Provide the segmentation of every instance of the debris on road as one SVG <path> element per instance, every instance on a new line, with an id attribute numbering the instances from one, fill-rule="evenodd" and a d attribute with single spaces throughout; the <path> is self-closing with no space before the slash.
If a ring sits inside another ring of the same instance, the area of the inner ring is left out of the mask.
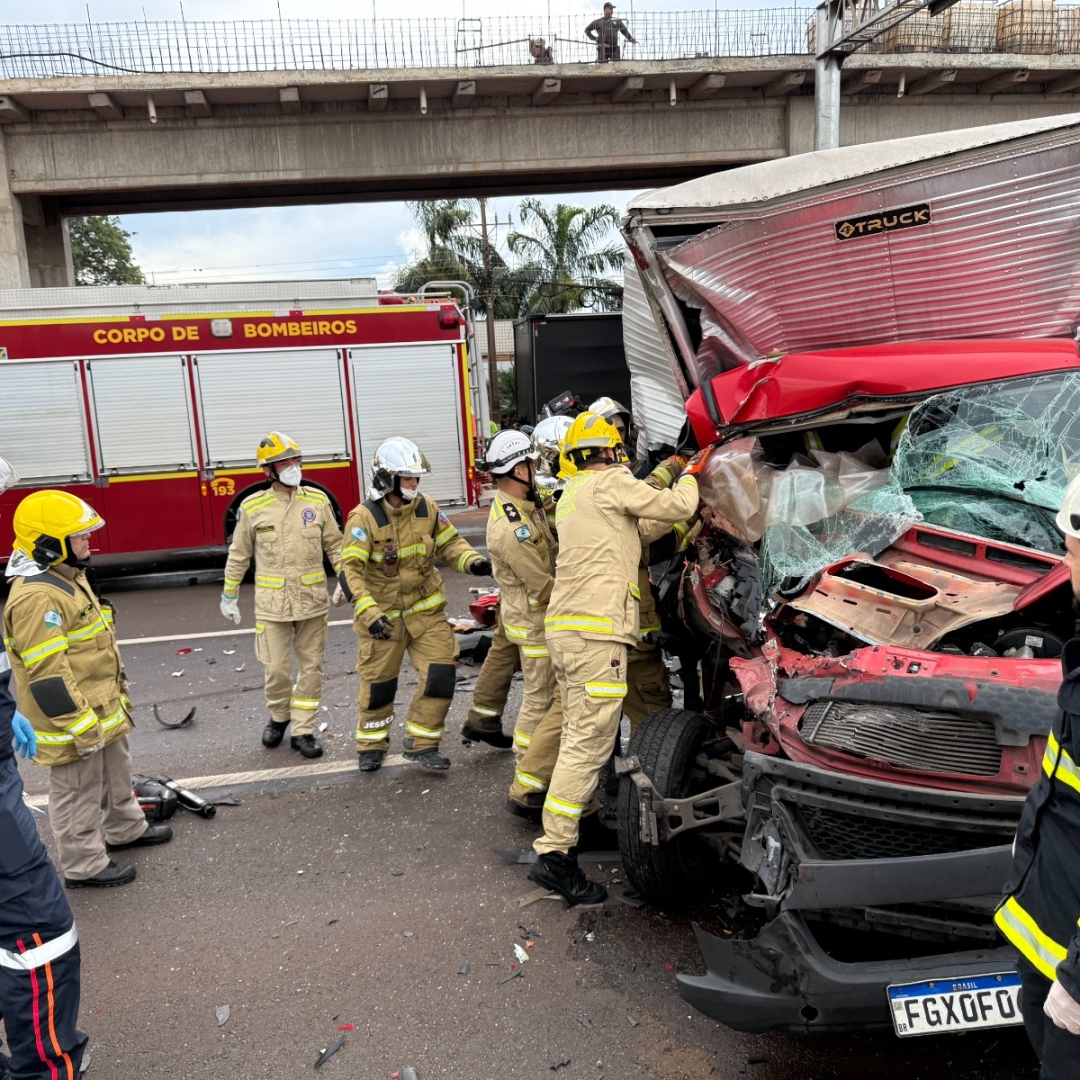
<path id="1" fill-rule="evenodd" d="M 183 669 L 172 672 L 172 677 L 179 677 L 183 675 Z"/>
<path id="2" fill-rule="evenodd" d="M 167 728 L 174 729 L 184 728 L 190 725 L 194 720 L 197 710 L 197 706 L 193 706 L 187 714 L 181 719 L 175 723 L 164 720 L 161 715 L 157 704 L 155 702 L 152 706 L 153 715 L 160 725 Z M 182 672 L 173 672 L 174 675 L 182 674 Z"/>
<path id="3" fill-rule="evenodd" d="M 583 1015 L 578 1017 L 578 1022 L 582 1027 L 586 1029 L 590 1029 L 593 1027 L 593 1023 L 589 1017 Z"/>
<path id="4" fill-rule="evenodd" d="M 223 1005 L 215 1008 L 215 1015 L 218 1027 L 222 1027 L 228 1020 L 231 1013 L 230 1005 Z"/>
<path id="5" fill-rule="evenodd" d="M 533 890 L 519 898 L 518 903 L 519 907 L 524 907 L 548 897 L 558 895 L 543 887 L 540 887 Z"/>
<path id="6" fill-rule="evenodd" d="M 404 1067 L 401 1073 L 401 1080 L 419 1080 L 418 1075 L 415 1068 L 411 1067 Z"/>
<path id="7" fill-rule="evenodd" d="M 551 1063 L 550 1067 L 551 1071 L 558 1071 L 561 1069 L 569 1066 L 571 1062 L 571 1058 L 567 1056 Z"/>
<path id="8" fill-rule="evenodd" d="M 322 1065 L 343 1046 L 347 1037 L 343 1034 L 338 1036 L 330 1046 L 323 1050 L 314 1064 L 314 1068 L 318 1068 Z"/>
<path id="9" fill-rule="evenodd" d="M 525 949 L 518 944 L 514 943 L 514 952 L 519 962 L 525 962 L 529 960 L 529 956 Z"/>
<path id="10" fill-rule="evenodd" d="M 234 655 L 236 651 L 237 650 L 223 650 L 224 655 Z"/>
<path id="11" fill-rule="evenodd" d="M 628 1015 L 627 1019 L 632 1027 L 639 1026 L 640 1022 L 633 1015 Z"/>
<path id="12" fill-rule="evenodd" d="M 176 650 L 176 655 L 184 655 L 192 653 L 192 649 L 188 647 Z"/>
<path id="13" fill-rule="evenodd" d="M 350 1023 L 346 1024 L 337 1026 L 339 1031 L 350 1031 L 354 1030 L 354 1024 Z"/>
<path id="14" fill-rule="evenodd" d="M 467 976 L 470 972 L 471 969 L 469 964 L 465 962 L 457 971 L 458 976 Z"/>
<path id="15" fill-rule="evenodd" d="M 318 725 L 318 730 L 320 733 L 325 732 L 328 726 L 328 722 L 325 721 Z"/>
<path id="16" fill-rule="evenodd" d="M 585 934 L 585 940 L 588 942 L 595 942 L 595 932 L 590 931 Z"/>
<path id="17" fill-rule="evenodd" d="M 523 977 L 523 969 L 517 968 L 510 974 L 499 980 L 498 985 L 502 985 L 516 978 Z"/>

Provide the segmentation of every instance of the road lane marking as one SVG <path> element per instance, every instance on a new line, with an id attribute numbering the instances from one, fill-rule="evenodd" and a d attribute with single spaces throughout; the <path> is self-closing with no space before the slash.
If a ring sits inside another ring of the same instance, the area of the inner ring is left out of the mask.
<path id="1" fill-rule="evenodd" d="M 182 787 L 198 790 L 255 784 L 273 780 L 285 780 L 315 778 L 358 771 L 356 763 L 326 762 L 316 765 L 304 765 L 176 779 L 176 783 Z M 406 758 L 400 753 L 384 757 L 383 767 L 408 764 Z M 47 807 L 48 795 L 25 796 L 26 803 L 35 807 Z"/>
<path id="2" fill-rule="evenodd" d="M 117 644 L 122 646 L 142 644 L 165 643 L 183 640 L 195 640 L 224 637 L 250 635 L 255 633 L 254 627 L 250 628 L 238 629 L 210 632 L 201 632 L 189 634 L 177 634 L 155 637 L 143 637 L 117 640 Z M 328 626 L 337 626 L 352 625 L 352 620 L 330 620 Z"/>

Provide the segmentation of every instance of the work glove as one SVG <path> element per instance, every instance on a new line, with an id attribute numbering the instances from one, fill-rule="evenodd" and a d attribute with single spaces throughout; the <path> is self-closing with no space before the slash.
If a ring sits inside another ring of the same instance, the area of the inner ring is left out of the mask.
<path id="1" fill-rule="evenodd" d="M 371 636 L 379 640 L 391 640 L 393 633 L 393 629 L 390 621 L 386 616 L 382 616 L 368 627 L 368 631 Z"/>
<path id="2" fill-rule="evenodd" d="M 335 588 L 331 597 L 331 601 L 334 606 L 341 606 L 346 603 L 345 595 L 340 583 L 338 583 Z"/>
<path id="3" fill-rule="evenodd" d="M 1059 981 L 1054 980 L 1044 1005 L 1044 1013 L 1056 1026 L 1065 1030 L 1075 1036 L 1080 1036 L 1080 1004 L 1068 992 Z"/>
<path id="4" fill-rule="evenodd" d="M 36 755 L 36 735 L 28 719 L 16 710 L 13 720 L 13 726 L 15 747 L 23 759 L 33 759 Z"/>
<path id="5" fill-rule="evenodd" d="M 695 454 L 690 460 L 683 471 L 683 475 L 697 476 L 703 467 L 706 460 L 707 460 L 710 448 L 706 447 Z"/>
<path id="6" fill-rule="evenodd" d="M 491 576 L 492 572 L 492 565 L 489 559 L 483 558 L 475 561 L 470 565 L 469 572 L 476 576 Z"/>
<path id="7" fill-rule="evenodd" d="M 237 625 L 241 624 L 241 616 L 238 601 L 238 597 L 222 593 L 220 607 L 223 617 Z"/>

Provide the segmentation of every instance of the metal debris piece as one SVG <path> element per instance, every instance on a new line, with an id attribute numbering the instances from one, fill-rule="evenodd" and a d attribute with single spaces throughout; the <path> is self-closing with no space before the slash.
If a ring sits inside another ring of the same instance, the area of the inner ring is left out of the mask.
<path id="1" fill-rule="evenodd" d="M 558 896 L 542 886 L 520 897 L 518 901 L 519 907 L 524 907 L 550 896 Z"/>
<path id="2" fill-rule="evenodd" d="M 643 906 L 643 901 L 637 896 L 627 892 L 617 893 L 612 894 L 614 899 L 618 901 L 634 908 L 639 908 Z"/>
<path id="3" fill-rule="evenodd" d="M 235 654 L 236 650 L 232 650 L 223 650 L 224 655 L 231 655 Z"/>
<path id="4" fill-rule="evenodd" d="M 183 669 L 172 672 L 172 677 L 179 677 L 183 675 Z"/>
<path id="5" fill-rule="evenodd" d="M 631 1015 L 628 1015 L 627 1019 L 632 1027 L 640 1026 L 639 1025 L 641 1022 Z"/>
<path id="6" fill-rule="evenodd" d="M 595 933 L 592 931 L 590 931 L 585 934 L 585 940 L 588 942 L 595 942 Z"/>
<path id="7" fill-rule="evenodd" d="M 458 976 L 466 976 L 471 972 L 470 964 L 464 963 L 457 971 Z"/>
<path id="8" fill-rule="evenodd" d="M 246 662 L 240 666 L 234 669 L 235 671 L 240 672 L 245 671 L 246 667 Z M 258 687 L 252 687 L 249 689 L 255 689 Z M 244 688 L 247 689 L 249 688 Z"/>
<path id="9" fill-rule="evenodd" d="M 152 705 L 152 711 L 155 718 L 163 727 L 174 729 L 184 728 L 190 725 L 194 720 L 197 710 L 197 706 L 193 706 L 190 710 L 183 718 L 176 722 L 169 722 L 163 719 L 159 711 L 158 705 L 156 703 Z M 183 673 L 172 673 L 175 675 Z"/>
<path id="10" fill-rule="evenodd" d="M 343 1046 L 346 1040 L 346 1035 L 343 1034 L 338 1036 L 330 1046 L 323 1050 L 314 1064 L 314 1067 L 317 1068 L 324 1064 L 327 1060 Z"/>
<path id="11" fill-rule="evenodd" d="M 411 938 L 415 936 L 413 931 L 404 931 L 403 936 L 407 938 Z"/>
<path id="12" fill-rule="evenodd" d="M 507 983 L 516 978 L 523 977 L 523 969 L 518 968 L 510 974 L 499 980 L 499 986 Z"/>
<path id="13" fill-rule="evenodd" d="M 399 877 L 404 876 L 404 871 L 393 871 L 390 876 Z"/>
<path id="14" fill-rule="evenodd" d="M 592 1021 L 586 1016 L 579 1016 L 578 1021 L 581 1026 L 586 1029 L 591 1029 L 593 1026 Z"/>
<path id="15" fill-rule="evenodd" d="M 416 1070 L 412 1067 L 404 1067 L 401 1072 L 401 1080 L 419 1080 Z"/>
<path id="16" fill-rule="evenodd" d="M 324 721 L 318 725 L 318 730 L 320 733 L 325 732 L 328 726 L 328 722 Z"/>
<path id="17" fill-rule="evenodd" d="M 210 800 L 206 800 L 216 806 L 237 806 L 241 805 L 241 800 L 230 794 L 226 794 L 216 799 Z"/>
<path id="18" fill-rule="evenodd" d="M 564 1057 L 559 1060 L 552 1062 L 550 1066 L 551 1071 L 558 1071 L 563 1068 L 568 1067 L 571 1062 L 571 1057 Z"/>
<path id="19" fill-rule="evenodd" d="M 215 1008 L 215 1015 L 218 1027 L 223 1026 L 228 1020 L 231 1013 L 230 1005 L 223 1005 Z"/>

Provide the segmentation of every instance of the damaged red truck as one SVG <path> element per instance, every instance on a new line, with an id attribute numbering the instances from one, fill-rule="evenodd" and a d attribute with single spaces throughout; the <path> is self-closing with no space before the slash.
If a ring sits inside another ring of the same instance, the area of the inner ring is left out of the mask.
<path id="1" fill-rule="evenodd" d="M 1026 793 L 1039 773 L 1061 678 L 1060 649 L 1076 630 L 1072 595 L 1053 518 L 1068 480 L 1080 469 L 1080 116 L 1070 116 L 832 150 L 732 171 L 645 195 L 632 203 L 623 228 L 674 379 L 666 388 L 635 373 L 635 404 L 650 435 L 650 399 L 680 394 L 696 443 L 713 448 L 701 476 L 703 527 L 684 556 L 655 569 L 667 648 L 682 658 L 685 706 L 652 716 L 619 763 L 618 829 L 627 876 L 651 903 L 677 905 L 723 875 L 741 874 L 743 898 L 760 915 L 756 936 L 721 938 L 697 928 L 707 974 L 678 977 L 682 997 L 710 1017 L 742 1030 L 852 1030 L 892 1024 L 901 1036 L 1016 1023 L 1014 957 L 991 923 L 1010 869 L 1010 846 Z"/>

